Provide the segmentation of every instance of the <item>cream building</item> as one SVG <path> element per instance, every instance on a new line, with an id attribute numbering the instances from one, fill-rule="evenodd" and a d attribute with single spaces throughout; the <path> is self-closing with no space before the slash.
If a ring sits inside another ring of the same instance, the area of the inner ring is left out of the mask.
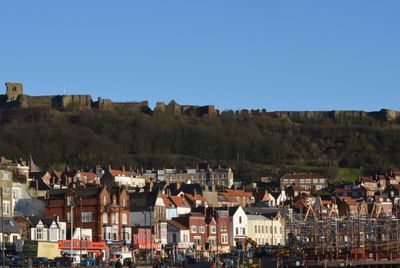
<path id="1" fill-rule="evenodd" d="M 254 241 L 259 245 L 266 245 L 264 244 L 273 245 L 285 245 L 285 221 L 278 211 L 273 212 L 261 213 L 253 212 L 255 213 L 248 213 L 246 210 L 247 214 L 248 238 L 250 238 Z"/>

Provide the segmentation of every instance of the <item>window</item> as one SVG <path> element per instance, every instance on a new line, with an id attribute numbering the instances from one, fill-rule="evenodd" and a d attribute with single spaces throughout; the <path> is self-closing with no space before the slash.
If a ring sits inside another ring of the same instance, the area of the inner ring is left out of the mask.
<path id="1" fill-rule="evenodd" d="M 191 229 L 191 233 L 197 233 L 197 226 L 194 226 L 194 225 L 190 227 Z"/>
<path id="2" fill-rule="evenodd" d="M 228 242 L 228 235 L 226 234 L 222 234 L 221 237 L 221 243 L 223 244 L 227 244 Z"/>
<path id="3" fill-rule="evenodd" d="M 37 228 L 36 231 L 36 240 L 42 240 L 44 239 L 43 236 L 44 231 L 43 228 Z"/>
<path id="4" fill-rule="evenodd" d="M 277 232 L 277 227 L 275 225 L 274 230 L 275 235 Z"/>
<path id="5" fill-rule="evenodd" d="M 313 184 L 318 184 L 318 181 L 320 180 L 316 179 L 313 179 Z"/>
<path id="6" fill-rule="evenodd" d="M 271 235 L 273 232 L 273 228 L 274 227 L 270 226 L 270 231 Z"/>
<path id="7" fill-rule="evenodd" d="M 73 206 L 73 196 L 67 196 L 67 206 Z"/>
<path id="8" fill-rule="evenodd" d="M 71 213 L 69 212 L 67 212 L 67 222 L 70 223 L 71 221 Z"/>
<path id="9" fill-rule="evenodd" d="M 261 226 L 262 232 L 263 234 L 264 232 L 264 226 Z"/>
<path id="10" fill-rule="evenodd" d="M 107 224 L 108 222 L 108 213 L 107 212 L 103 212 L 103 217 L 102 215 L 103 219 L 103 224 Z"/>
<path id="11" fill-rule="evenodd" d="M 177 243 L 177 237 L 176 233 L 173 233 L 171 237 L 172 237 L 171 241 L 172 239 L 172 243 Z"/>
<path id="12" fill-rule="evenodd" d="M 58 229 L 54 228 L 52 228 L 49 230 L 50 240 L 51 241 L 58 241 Z"/>
<path id="13" fill-rule="evenodd" d="M 3 180 L 10 180 L 11 178 L 11 173 L 4 172 L 2 178 L 3 176 Z"/>
<path id="14" fill-rule="evenodd" d="M 122 206 L 125 207 L 126 207 L 126 200 L 124 197 L 122 200 Z"/>
<path id="15" fill-rule="evenodd" d="M 13 189 L 12 192 L 12 198 L 17 200 L 18 198 L 19 200 L 19 189 Z"/>
<path id="16" fill-rule="evenodd" d="M 111 220 L 112 224 L 116 223 L 116 216 L 115 212 L 112 212 L 111 218 L 112 216 L 112 222 Z"/>
<path id="17" fill-rule="evenodd" d="M 3 214 L 9 215 L 10 213 L 10 202 L 8 201 L 3 201 Z"/>
<path id="18" fill-rule="evenodd" d="M 199 226 L 199 233 L 205 233 L 205 227 L 203 226 Z"/>
<path id="19" fill-rule="evenodd" d="M 82 212 L 82 222 L 92 222 L 93 220 L 93 213 L 91 212 Z"/>
<path id="20" fill-rule="evenodd" d="M 242 218 L 243 217 L 239 216 L 239 224 L 243 223 L 242 222 Z"/>
<path id="21" fill-rule="evenodd" d="M 2 189 L 3 193 L 3 195 L 8 195 L 12 192 L 11 191 L 9 187 L 3 187 L 3 191 Z"/>
<path id="22" fill-rule="evenodd" d="M 216 242 L 215 238 L 209 238 L 208 240 L 210 248 L 211 247 L 216 246 Z"/>
<path id="23" fill-rule="evenodd" d="M 241 228 L 242 230 L 242 234 L 245 235 L 246 233 L 245 232 L 245 228 Z"/>
<path id="24" fill-rule="evenodd" d="M 300 179 L 300 184 L 301 184 L 305 183 L 305 179 Z"/>
<path id="25" fill-rule="evenodd" d="M 188 242 L 188 235 L 187 234 L 183 234 L 183 242 Z"/>
<path id="26" fill-rule="evenodd" d="M 240 228 L 236 227 L 236 235 L 240 234 L 239 233 L 239 229 Z"/>
<path id="27" fill-rule="evenodd" d="M 311 183 L 311 179 L 306 179 L 306 183 L 309 184 Z"/>
<path id="28" fill-rule="evenodd" d="M 199 246 L 201 243 L 201 237 L 194 237 L 194 244 L 195 246 Z"/>
<path id="29" fill-rule="evenodd" d="M 127 215 L 124 213 L 122 213 L 122 224 L 127 224 Z"/>
<path id="30" fill-rule="evenodd" d="M 103 205 L 106 206 L 107 204 L 107 197 L 105 194 L 103 197 Z"/>
<path id="31" fill-rule="evenodd" d="M 116 196 L 114 194 L 113 199 L 113 203 L 115 206 L 116 202 Z"/>

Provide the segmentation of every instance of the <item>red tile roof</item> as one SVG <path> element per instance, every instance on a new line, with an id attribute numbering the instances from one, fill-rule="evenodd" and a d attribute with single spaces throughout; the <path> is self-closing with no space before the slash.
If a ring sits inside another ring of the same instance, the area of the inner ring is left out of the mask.
<path id="1" fill-rule="evenodd" d="M 89 172 L 79 172 L 81 180 L 84 178 L 82 177 L 86 177 L 88 182 L 91 182 L 95 180 L 96 176 L 96 174 Z"/>
<path id="2" fill-rule="evenodd" d="M 240 203 L 233 197 L 228 195 L 225 194 L 227 193 L 218 193 L 218 201 L 221 202 L 227 202 L 231 203 L 238 204 Z"/>
<path id="3" fill-rule="evenodd" d="M 176 207 L 189 207 L 188 205 L 182 197 L 178 196 L 170 196 L 169 198 L 173 203 Z"/>
<path id="4" fill-rule="evenodd" d="M 250 192 L 246 192 L 242 190 L 235 190 L 229 189 L 225 189 L 225 194 L 228 195 L 237 197 L 241 197 L 254 198 L 253 194 Z"/>
<path id="5" fill-rule="evenodd" d="M 185 196 L 193 202 L 197 201 L 201 201 L 204 202 L 205 200 L 202 196 L 197 194 L 195 195 L 189 194 L 185 194 Z"/>
<path id="6" fill-rule="evenodd" d="M 166 208 L 173 208 L 174 206 L 172 202 L 168 197 L 167 195 L 163 195 L 161 196 Z"/>

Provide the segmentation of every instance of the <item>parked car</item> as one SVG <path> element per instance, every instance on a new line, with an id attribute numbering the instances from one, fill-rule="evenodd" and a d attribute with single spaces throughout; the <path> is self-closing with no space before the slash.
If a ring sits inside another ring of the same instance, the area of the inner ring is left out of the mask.
<path id="1" fill-rule="evenodd" d="M 45 267 L 49 267 L 50 265 L 49 259 L 45 257 L 39 257 L 34 259 L 33 259 L 32 263 L 34 267 L 38 267 L 40 268 Z"/>
<path id="2" fill-rule="evenodd" d="M 63 266 L 68 267 L 70 267 L 72 264 L 72 259 L 69 257 L 57 257 L 50 261 L 50 266 L 55 267 Z"/>
<path id="3" fill-rule="evenodd" d="M 26 263 L 22 257 L 18 255 L 9 255 L 8 257 L 7 255 L 6 264 L 10 267 L 25 267 L 26 265 Z"/>
<path id="4" fill-rule="evenodd" d="M 81 261 L 81 266 L 95 266 L 96 264 L 96 260 L 92 257 L 85 257 L 87 258 L 83 258 Z"/>

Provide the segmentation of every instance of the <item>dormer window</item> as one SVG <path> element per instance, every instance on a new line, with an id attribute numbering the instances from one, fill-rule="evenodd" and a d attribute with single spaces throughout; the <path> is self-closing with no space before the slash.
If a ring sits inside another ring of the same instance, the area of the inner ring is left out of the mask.
<path id="1" fill-rule="evenodd" d="M 116 200 L 116 196 L 114 194 L 113 199 L 113 204 L 115 205 L 117 203 Z"/>
<path id="2" fill-rule="evenodd" d="M 106 206 L 107 204 L 107 197 L 105 194 L 103 197 L 103 205 Z"/>
<path id="3" fill-rule="evenodd" d="M 67 206 L 72 206 L 73 204 L 73 196 L 67 196 Z"/>

